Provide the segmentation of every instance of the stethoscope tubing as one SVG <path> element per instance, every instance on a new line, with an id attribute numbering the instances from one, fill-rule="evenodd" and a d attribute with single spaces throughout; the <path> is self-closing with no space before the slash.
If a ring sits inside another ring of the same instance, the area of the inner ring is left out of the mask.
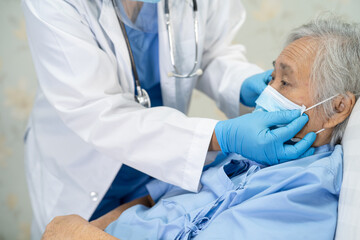
<path id="1" fill-rule="evenodd" d="M 131 66 L 135 84 L 135 85 L 136 90 L 139 86 L 141 90 L 141 88 L 141 83 L 140 83 L 137 70 L 133 54 L 129 40 L 124 23 L 121 21 L 121 17 L 119 13 L 119 9 L 117 7 L 115 0 L 112 0 L 113 6 L 114 6 L 118 21 L 122 31 L 126 44 L 128 50 L 129 56 L 131 62 Z M 136 93 L 138 94 L 142 94 L 140 90 L 140 93 Z"/>
<path id="2" fill-rule="evenodd" d="M 197 69 L 198 61 L 198 44 L 199 40 L 198 17 L 198 12 L 197 1 L 193 0 L 193 12 L 194 24 L 195 46 L 195 58 L 194 65 L 191 71 L 187 74 L 179 74 L 175 63 L 173 39 L 171 33 L 172 33 L 172 29 L 170 21 L 170 17 L 169 0 L 165 0 L 164 10 L 165 16 L 165 20 L 168 36 L 169 45 L 170 49 L 170 55 L 171 63 L 175 71 L 168 74 L 169 77 L 185 78 L 189 78 L 202 75 L 202 69 Z M 136 92 L 135 100 L 139 103 L 145 107 L 151 107 L 151 104 L 149 96 L 145 89 L 142 88 L 138 75 L 134 57 L 124 23 L 121 19 L 121 15 L 119 14 L 119 10 L 115 1 L 116 0 L 111 0 L 116 13 L 116 15 L 124 37 L 128 51 L 133 75 Z"/>
<path id="3" fill-rule="evenodd" d="M 165 20 L 168 37 L 169 46 L 170 50 L 170 57 L 171 63 L 174 69 L 174 72 L 171 72 L 167 75 L 170 77 L 185 78 L 189 78 L 202 75 L 202 73 L 203 73 L 201 69 L 197 69 L 198 61 L 198 53 L 199 35 L 199 31 L 198 10 L 197 1 L 193 0 L 193 14 L 194 24 L 195 46 L 195 59 L 193 67 L 189 73 L 187 74 L 180 74 L 177 69 L 175 62 L 174 51 L 174 42 L 171 33 L 172 33 L 172 29 L 170 19 L 170 15 L 169 0 L 165 0 L 164 7 Z"/>

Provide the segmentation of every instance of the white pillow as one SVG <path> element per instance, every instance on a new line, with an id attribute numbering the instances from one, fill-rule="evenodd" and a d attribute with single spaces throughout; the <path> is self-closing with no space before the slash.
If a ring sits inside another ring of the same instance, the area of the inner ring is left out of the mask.
<path id="1" fill-rule="evenodd" d="M 360 101 L 357 102 L 351 114 L 342 142 L 344 152 L 343 165 L 343 180 L 340 194 L 338 210 L 338 218 L 336 234 L 335 240 L 345 240 L 360 239 Z"/>

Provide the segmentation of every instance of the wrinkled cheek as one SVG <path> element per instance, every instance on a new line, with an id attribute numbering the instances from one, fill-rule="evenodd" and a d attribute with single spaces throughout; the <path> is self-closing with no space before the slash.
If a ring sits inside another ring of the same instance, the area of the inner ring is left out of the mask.
<path id="1" fill-rule="evenodd" d="M 305 113 L 309 116 L 309 120 L 306 124 L 296 136 L 296 137 L 303 138 L 307 133 L 312 132 L 316 132 L 322 128 L 323 119 L 317 115 L 316 108 L 312 109 Z"/>

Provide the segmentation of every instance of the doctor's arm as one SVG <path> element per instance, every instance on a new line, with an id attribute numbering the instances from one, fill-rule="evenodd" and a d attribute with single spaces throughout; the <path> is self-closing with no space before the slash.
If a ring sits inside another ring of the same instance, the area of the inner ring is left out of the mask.
<path id="1" fill-rule="evenodd" d="M 41 240 L 61 240 L 66 239 L 70 240 L 74 239 L 79 240 L 115 240 L 118 239 L 106 233 L 99 228 L 93 225 L 88 222 L 83 218 L 77 215 L 69 215 L 65 216 L 55 217 L 47 226 Z"/>
<path id="2" fill-rule="evenodd" d="M 165 107 L 146 109 L 134 101 L 133 81 L 125 43 L 118 25 L 113 26 L 110 17 L 113 13 L 110 8 L 105 16 L 110 29 L 116 37 L 116 50 L 124 54 L 121 59 L 117 59 L 104 39 L 103 31 L 99 29 L 98 19 L 92 19 L 89 13 L 81 4 L 76 1 L 72 4 L 62 0 L 46 1 L 39 1 L 23 0 L 23 5 L 27 26 L 27 32 L 41 91 L 45 98 L 54 109 L 65 125 L 90 146 L 103 155 L 108 157 L 106 164 L 113 173 L 106 174 L 110 177 L 115 173 L 122 163 L 163 181 L 173 184 L 190 191 L 197 191 L 200 178 L 214 127 L 217 121 L 211 119 L 195 118 L 190 118 L 176 109 Z"/>
<path id="3" fill-rule="evenodd" d="M 129 208 L 138 204 L 139 204 L 143 205 L 147 207 L 151 207 L 155 204 L 150 195 L 140 198 L 136 199 L 130 202 L 124 204 L 118 207 L 97 219 L 90 222 L 91 224 L 92 225 L 102 230 L 106 230 L 105 229 L 109 224 L 117 219 L 123 212 Z"/>

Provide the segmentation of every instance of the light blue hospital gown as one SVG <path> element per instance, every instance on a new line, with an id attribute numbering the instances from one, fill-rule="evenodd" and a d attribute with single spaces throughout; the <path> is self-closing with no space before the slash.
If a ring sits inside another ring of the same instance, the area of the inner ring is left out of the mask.
<path id="1" fill-rule="evenodd" d="M 279 239 L 289 240 L 302 239 L 330 240 L 334 238 L 337 216 L 337 207 L 342 178 L 342 148 L 339 144 L 332 150 L 328 144 L 318 148 L 313 156 L 269 167 L 264 168 L 237 155 L 230 155 L 224 159 L 219 158 L 205 170 L 201 178 L 202 187 L 199 193 L 192 193 L 171 185 L 155 180 L 147 185 L 149 193 L 157 204 L 150 209 L 139 204 L 127 210 L 114 222 L 106 228 L 106 232 L 122 240 L 133 239 L 242 239 L 250 240 Z"/>

